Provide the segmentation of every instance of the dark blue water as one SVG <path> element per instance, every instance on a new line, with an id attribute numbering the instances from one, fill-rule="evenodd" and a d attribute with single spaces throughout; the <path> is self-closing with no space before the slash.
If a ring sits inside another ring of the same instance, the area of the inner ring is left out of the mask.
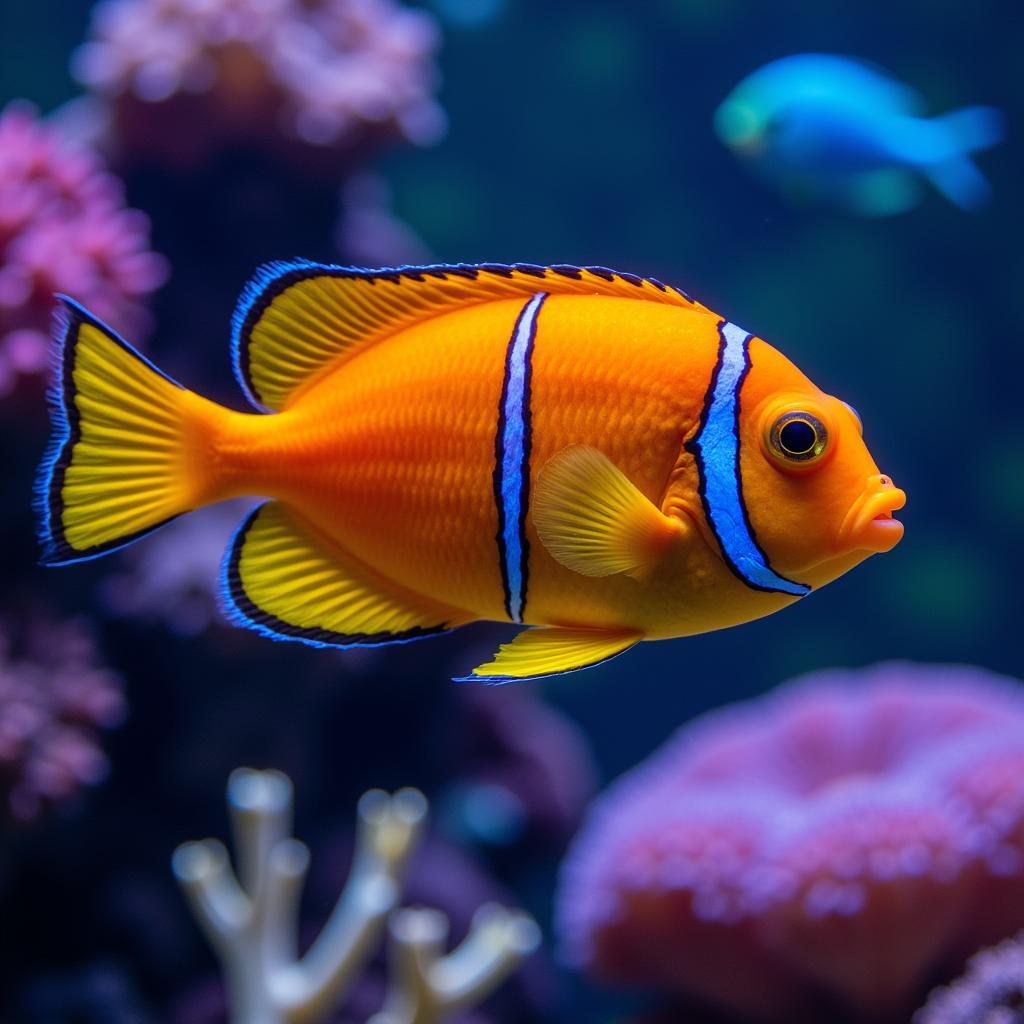
<path id="1" fill-rule="evenodd" d="M 822 387 L 857 407 L 875 460 L 908 494 L 905 541 L 794 608 L 736 630 L 643 646 L 607 666 L 534 687 L 585 733 L 602 783 L 640 761 L 681 724 L 709 708 L 756 695 L 804 671 L 896 658 L 973 664 L 1024 677 L 1020 632 L 1024 518 L 1024 321 L 1021 195 L 1022 23 L 1013 4 L 743 4 L 736 0 L 508 4 L 474 28 L 443 20 L 440 100 L 451 126 L 437 146 L 362 148 L 351 161 L 389 184 L 394 209 L 438 260 L 600 264 L 668 280 L 779 347 Z M 213 625 L 184 637 L 160 621 L 113 615 L 100 596 L 112 562 L 49 573 L 35 567 L 29 495 L 46 428 L 39 392 L 29 389 L 0 409 L 3 424 L 0 611 L 20 638 L 28 618 L 85 617 L 103 661 L 123 676 L 129 718 L 101 741 L 111 764 L 106 781 L 26 824 L 6 829 L 0 857 L 0 1017 L 40 1021 L 189 1019 L 181 1000 L 214 979 L 214 966 L 169 877 L 168 856 L 178 841 L 226 832 L 221 793 L 228 771 L 240 764 L 280 767 L 293 777 L 298 794 L 298 831 L 321 857 L 331 836 L 344 831 L 359 793 L 373 786 L 419 785 L 438 805 L 487 760 L 509 757 L 498 741 L 474 752 L 473 720 L 448 677 L 482 659 L 508 631 L 485 626 L 363 658 L 271 645 Z M 893 219 L 859 219 L 837 209 L 793 206 L 748 173 L 713 135 L 710 114 L 740 78 L 773 57 L 815 50 L 855 54 L 875 61 L 920 90 L 936 113 L 975 102 L 996 104 L 1008 117 L 1008 141 L 978 158 L 995 196 L 985 209 L 968 215 L 927 189 L 919 208 Z M 236 294 L 257 263 L 276 256 L 344 260 L 332 236 L 338 189 L 351 167 L 316 174 L 281 168 L 259 151 L 230 150 L 181 174 L 154 160 L 124 166 L 128 200 L 152 217 L 152 248 L 169 256 L 174 274 L 151 304 L 157 322 L 147 352 L 190 386 L 242 408 L 228 365 L 226 329 Z M 66 69 L 69 52 L 86 32 L 87 4 L 0 0 L 0 101 L 25 96 L 47 112 L 77 92 Z M 555 872 L 572 823 L 562 822 L 555 835 L 471 850 L 504 898 L 533 910 L 545 928 Z M 605 1020 L 615 1002 L 549 961 L 495 1007 L 494 1020 Z M 103 1006 L 81 974 L 99 964 L 119 978 L 118 1017 L 39 1009 L 40 990 Z M 438 840 L 472 846 L 454 824 Z M 314 922 L 333 897 L 308 909 Z"/>

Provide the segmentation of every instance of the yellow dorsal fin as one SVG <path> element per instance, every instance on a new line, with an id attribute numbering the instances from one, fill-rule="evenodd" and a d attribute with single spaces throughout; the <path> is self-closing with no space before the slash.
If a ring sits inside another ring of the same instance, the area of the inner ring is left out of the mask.
<path id="1" fill-rule="evenodd" d="M 643 579 L 656 567 L 668 545 L 685 531 L 682 522 L 664 514 L 600 451 L 584 445 L 571 445 L 550 458 L 540 470 L 531 504 L 533 521 L 543 545 L 558 562 L 583 575 L 598 577 L 621 573 Z"/>
<path id="2" fill-rule="evenodd" d="M 457 681 L 475 681 L 491 683 L 504 683 L 561 674 L 597 665 L 622 653 L 644 638 L 641 632 L 629 630 L 607 630 L 549 627 L 527 629 L 519 633 L 511 642 L 501 645 L 493 660 L 477 667 L 467 676 Z"/>
<path id="3" fill-rule="evenodd" d="M 300 641 L 316 647 L 377 645 L 409 640 L 446 631 L 470 621 L 472 617 L 397 587 L 352 559 L 282 502 L 268 502 L 255 509 L 242 523 L 229 546 L 222 569 L 222 603 L 232 621 L 274 639 Z"/>
<path id="4" fill-rule="evenodd" d="M 543 291 L 553 294 L 610 295 L 684 306 L 702 312 L 709 312 L 683 292 L 655 280 L 595 267 L 476 264 L 439 265 L 372 271 L 300 261 L 270 264 L 261 268 L 243 292 L 233 319 L 232 353 L 236 376 L 253 405 L 275 411 L 285 408 L 298 393 L 357 352 L 418 321 L 461 307 Z"/>

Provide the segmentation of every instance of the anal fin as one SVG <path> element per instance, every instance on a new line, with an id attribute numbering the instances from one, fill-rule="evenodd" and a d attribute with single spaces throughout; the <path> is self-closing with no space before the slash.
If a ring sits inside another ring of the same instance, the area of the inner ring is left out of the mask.
<path id="1" fill-rule="evenodd" d="M 641 632 L 629 630 L 606 630 L 552 627 L 540 627 L 523 630 L 509 643 L 501 645 L 493 660 L 477 667 L 467 676 L 456 680 L 485 682 L 494 684 L 540 678 L 570 672 L 600 664 L 626 651 L 644 638 Z"/>
<path id="2" fill-rule="evenodd" d="M 352 559 L 282 502 L 268 502 L 253 510 L 238 528 L 225 556 L 222 571 L 222 604 L 232 621 L 274 639 L 296 641 L 319 647 L 367 646 L 401 642 L 441 633 L 470 621 L 470 616 L 398 588 Z"/>

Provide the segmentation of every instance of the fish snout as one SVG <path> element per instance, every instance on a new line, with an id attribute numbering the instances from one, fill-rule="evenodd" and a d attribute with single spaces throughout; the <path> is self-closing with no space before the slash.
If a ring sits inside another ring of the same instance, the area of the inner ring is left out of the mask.
<path id="1" fill-rule="evenodd" d="M 893 517 L 893 513 L 906 505 L 906 493 L 894 484 L 891 478 L 883 474 L 877 474 L 868 478 L 865 488 L 846 516 L 840 529 L 840 539 L 843 547 L 865 549 L 875 552 L 888 552 L 903 538 L 904 525 Z"/>

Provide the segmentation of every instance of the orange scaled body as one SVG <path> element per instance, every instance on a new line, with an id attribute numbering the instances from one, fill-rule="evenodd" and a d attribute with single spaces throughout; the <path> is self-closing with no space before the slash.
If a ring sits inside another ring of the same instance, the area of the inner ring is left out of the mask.
<path id="1" fill-rule="evenodd" d="M 727 627 L 775 611 L 899 540 L 902 528 L 890 516 L 904 499 L 872 462 L 851 408 L 823 393 L 778 352 L 678 292 L 655 282 L 594 268 L 438 267 L 375 274 L 297 263 L 265 269 L 244 295 L 235 321 L 238 376 L 252 399 L 274 414 L 239 414 L 209 403 L 158 374 L 83 311 L 70 306 L 57 420 L 68 420 L 40 477 L 43 535 L 52 562 L 92 557 L 186 509 L 241 494 L 272 498 L 242 525 L 225 564 L 224 599 L 232 618 L 272 636 L 340 646 L 410 639 L 483 618 L 534 625 L 473 674 L 491 681 L 544 675 L 597 663 L 641 641 Z M 167 463 L 163 474 L 146 473 L 151 494 L 134 521 L 121 506 L 123 471 L 138 454 L 138 440 L 117 460 L 118 437 L 146 434 L 146 407 L 155 450 L 141 457 Z M 136 399 L 118 425 L 117 387 Z M 96 516 L 94 498 L 107 492 L 111 517 Z"/>

